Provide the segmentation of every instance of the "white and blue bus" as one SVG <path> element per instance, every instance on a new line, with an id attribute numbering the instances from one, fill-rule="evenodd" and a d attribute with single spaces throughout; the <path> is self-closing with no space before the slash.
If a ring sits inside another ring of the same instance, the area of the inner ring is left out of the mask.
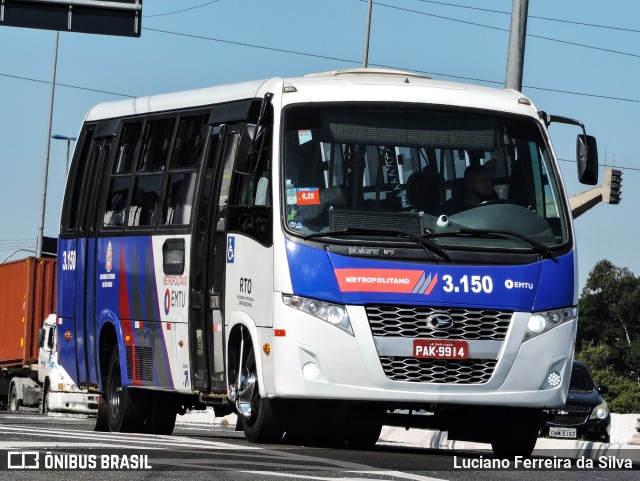
<path id="1" fill-rule="evenodd" d="M 102 104 L 89 111 L 81 131 L 66 189 L 59 242 L 58 309 L 60 360 L 77 385 L 104 395 L 96 428 L 125 432 L 172 433 L 177 413 L 212 405 L 218 414 L 236 412 L 249 442 L 277 442 L 285 436 L 308 441 L 329 439 L 347 446 L 371 446 L 377 441 L 383 424 L 448 430 L 449 438 L 491 443 L 497 456 L 530 455 L 546 408 L 563 406 L 569 384 L 577 323 L 577 285 L 575 240 L 571 213 L 547 130 L 553 120 L 582 126 L 581 122 L 542 113 L 520 92 L 432 80 L 409 72 L 360 69 L 290 78 L 279 78 Z M 581 182 L 597 182 L 596 140 L 582 129 L 578 139 L 578 168 Z M 474 187 L 474 172 L 485 185 L 484 193 Z"/>

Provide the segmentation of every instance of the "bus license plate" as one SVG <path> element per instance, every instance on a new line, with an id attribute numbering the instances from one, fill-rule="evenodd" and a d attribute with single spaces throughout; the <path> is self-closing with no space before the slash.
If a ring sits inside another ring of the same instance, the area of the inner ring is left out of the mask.
<path id="1" fill-rule="evenodd" d="M 413 356 L 416 358 L 443 359 L 467 359 L 469 354 L 468 351 L 468 344 L 466 341 L 456 340 L 427 340 L 417 339 L 413 341 Z"/>
<path id="2" fill-rule="evenodd" d="M 576 428 L 556 427 L 550 427 L 549 432 L 549 437 L 576 439 L 577 437 L 577 432 Z"/>

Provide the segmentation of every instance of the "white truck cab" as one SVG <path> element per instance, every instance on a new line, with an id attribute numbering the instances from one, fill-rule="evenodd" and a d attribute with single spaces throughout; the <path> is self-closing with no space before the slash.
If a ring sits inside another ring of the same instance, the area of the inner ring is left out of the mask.
<path id="1" fill-rule="evenodd" d="M 63 412 L 95 414 L 97 411 L 100 395 L 87 392 L 78 388 L 64 368 L 58 362 L 58 351 L 56 331 L 57 326 L 55 313 L 47 317 L 39 334 L 38 382 L 42 387 L 42 412 Z"/>

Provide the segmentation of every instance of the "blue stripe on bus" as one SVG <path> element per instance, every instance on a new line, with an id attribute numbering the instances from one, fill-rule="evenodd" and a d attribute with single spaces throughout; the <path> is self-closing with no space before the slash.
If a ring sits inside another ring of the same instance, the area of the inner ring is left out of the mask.
<path id="1" fill-rule="evenodd" d="M 287 255 L 294 294 L 331 302 L 357 305 L 384 304 L 426 305 L 460 307 L 506 309 L 521 311 L 542 310 L 573 305 L 575 301 L 574 282 L 574 257 L 573 253 L 531 264 L 499 266 L 480 266 L 399 262 L 347 256 L 327 252 L 322 249 L 287 241 Z"/>

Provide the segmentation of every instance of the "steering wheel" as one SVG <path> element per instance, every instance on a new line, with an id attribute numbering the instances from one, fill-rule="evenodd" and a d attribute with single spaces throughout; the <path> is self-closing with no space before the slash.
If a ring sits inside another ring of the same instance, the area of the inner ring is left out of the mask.
<path id="1" fill-rule="evenodd" d="M 508 201 L 503 199 L 492 199 L 480 202 L 477 206 L 477 207 L 491 205 L 508 203 Z"/>

